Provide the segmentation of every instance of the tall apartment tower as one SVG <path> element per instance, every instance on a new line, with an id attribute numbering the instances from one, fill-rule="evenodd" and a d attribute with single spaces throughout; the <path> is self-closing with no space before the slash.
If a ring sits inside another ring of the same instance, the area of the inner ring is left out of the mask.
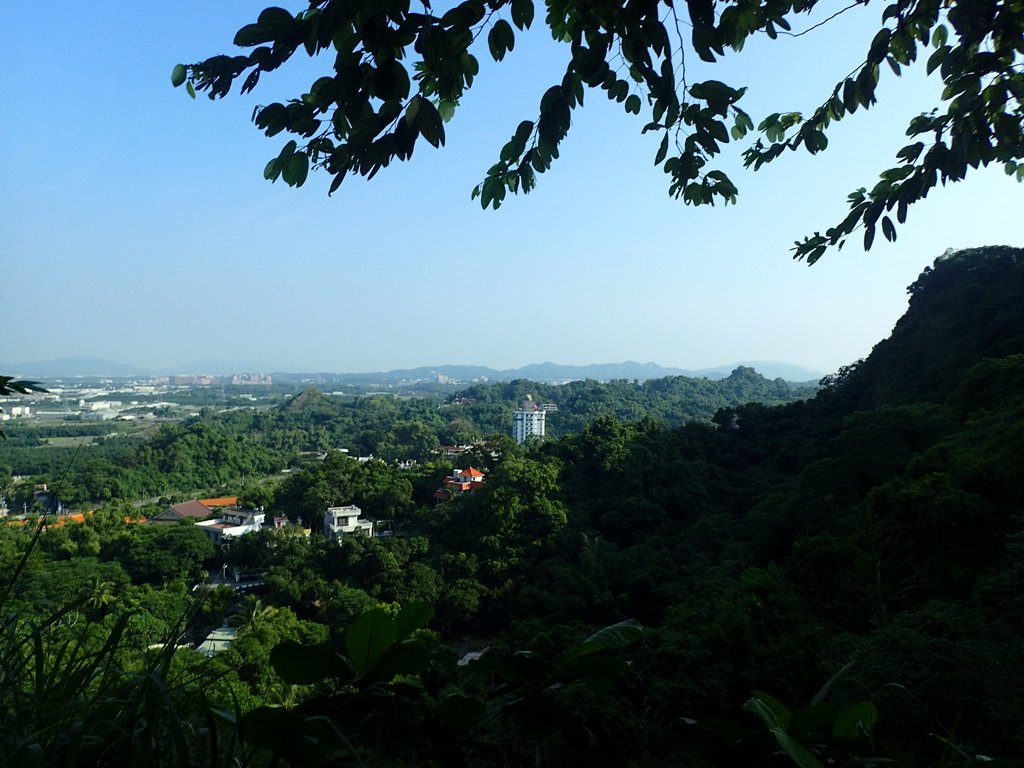
<path id="1" fill-rule="evenodd" d="M 513 411 L 513 435 L 517 443 L 520 444 L 533 437 L 543 438 L 545 434 L 545 421 L 546 411 L 530 398 L 523 403 L 521 408 Z"/>

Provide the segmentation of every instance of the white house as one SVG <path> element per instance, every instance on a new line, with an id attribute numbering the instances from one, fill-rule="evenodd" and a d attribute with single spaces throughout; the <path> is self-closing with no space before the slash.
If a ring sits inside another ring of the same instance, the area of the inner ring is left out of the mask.
<path id="1" fill-rule="evenodd" d="M 198 522 L 194 525 L 203 529 L 215 544 L 221 544 L 226 539 L 239 537 L 251 532 L 258 531 L 264 524 L 265 515 L 262 511 L 246 510 L 238 508 L 226 508 L 220 518 Z"/>
<path id="2" fill-rule="evenodd" d="M 344 535 L 358 534 L 373 536 L 374 530 L 374 525 L 372 521 L 360 518 L 361 509 L 354 505 L 344 505 L 346 506 L 331 507 L 326 510 L 324 521 L 324 532 L 326 536 L 336 539 Z"/>

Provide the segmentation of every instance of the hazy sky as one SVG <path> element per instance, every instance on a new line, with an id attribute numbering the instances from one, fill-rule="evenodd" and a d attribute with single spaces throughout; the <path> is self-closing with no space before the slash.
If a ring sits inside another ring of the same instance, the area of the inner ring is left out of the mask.
<path id="1" fill-rule="evenodd" d="M 539 23 L 502 65 L 489 64 L 481 49 L 482 72 L 448 129 L 447 148 L 418 147 L 411 163 L 390 166 L 370 183 L 351 177 L 331 199 L 325 196 L 330 177 L 312 174 L 302 190 L 263 181 L 262 169 L 287 138 L 266 139 L 249 121 L 254 105 L 299 95 L 317 75 L 316 63 L 298 59 L 262 81 L 255 95 L 193 101 L 168 81 L 173 65 L 228 51 L 236 28 L 253 20 L 262 4 L 200 2 L 49 4 L 9 1 L 0 50 L 0 83 L 6 101 L 0 127 L 0 266 L 5 326 L 0 336 L 0 363 L 88 356 L 155 368 L 212 358 L 265 361 L 292 370 L 364 371 L 447 363 L 481 364 L 501 368 L 548 360 L 569 365 L 632 359 L 695 369 L 745 359 L 778 359 L 828 372 L 867 354 L 906 309 L 906 286 L 945 249 L 993 244 L 1024 245 L 1020 221 L 1024 188 L 993 168 L 915 205 L 895 245 L 880 240 L 868 255 L 854 242 L 811 267 L 790 259 L 792 241 L 843 218 L 847 193 L 872 183 L 902 145 L 908 118 L 929 107 L 938 87 L 922 77 L 892 78 L 886 69 L 877 109 L 853 116 L 831 132 L 830 150 L 816 158 L 792 153 L 756 175 L 739 170 L 739 144 L 723 164 L 741 188 L 738 206 L 694 209 L 668 197 L 666 176 L 652 165 L 658 139 L 639 134 L 646 119 L 626 114 L 600 92 L 590 92 L 555 165 L 530 196 L 509 199 L 499 211 L 482 211 L 469 195 L 520 120 L 535 117 L 540 94 L 559 79 L 564 54 Z M 807 36 L 757 44 L 713 67 L 688 57 L 690 81 L 713 78 L 751 87 L 742 103 L 757 121 L 771 111 L 812 110 L 862 58 L 882 7 L 871 5 Z"/>

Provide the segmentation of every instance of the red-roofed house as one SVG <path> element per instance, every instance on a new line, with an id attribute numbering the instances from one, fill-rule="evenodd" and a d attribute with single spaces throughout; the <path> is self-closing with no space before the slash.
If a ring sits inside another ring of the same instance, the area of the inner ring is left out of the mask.
<path id="1" fill-rule="evenodd" d="M 454 494 L 471 492 L 482 486 L 485 476 L 484 472 L 472 467 L 465 469 L 454 469 L 451 475 L 446 477 L 443 481 L 443 485 L 433 494 L 437 503 L 449 500 Z"/>
<path id="2" fill-rule="evenodd" d="M 149 523 L 158 524 L 174 524 L 186 519 L 203 520 L 212 516 L 212 510 L 197 499 L 173 505 L 148 520 Z"/>

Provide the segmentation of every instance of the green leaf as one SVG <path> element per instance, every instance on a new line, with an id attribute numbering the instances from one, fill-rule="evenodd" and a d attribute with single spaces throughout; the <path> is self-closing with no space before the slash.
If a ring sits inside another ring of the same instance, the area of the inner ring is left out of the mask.
<path id="1" fill-rule="evenodd" d="M 194 99 L 196 98 L 196 93 L 192 82 L 190 81 L 186 83 L 186 91 L 191 98 Z"/>
<path id="2" fill-rule="evenodd" d="M 293 640 L 287 640 L 272 648 L 270 655 L 270 662 L 277 674 L 287 683 L 299 685 L 309 685 L 328 678 L 350 677 L 351 673 L 347 663 L 328 645 L 303 645 Z"/>
<path id="3" fill-rule="evenodd" d="M 288 160 L 282 170 L 282 178 L 289 186 L 298 187 L 302 186 L 306 180 L 309 169 L 309 158 L 304 152 L 295 152 Z"/>
<path id="4" fill-rule="evenodd" d="M 566 684 L 585 682 L 593 689 L 598 691 L 607 690 L 613 682 L 624 674 L 630 668 L 627 662 L 613 656 L 589 654 L 568 659 L 555 670 L 552 674 L 557 681 Z"/>
<path id="5" fill-rule="evenodd" d="M 867 58 L 868 62 L 875 64 L 880 63 L 885 57 L 888 51 L 892 33 L 888 28 L 883 28 L 877 33 L 872 41 Z"/>
<path id="6" fill-rule="evenodd" d="M 442 100 L 437 106 L 438 112 L 443 122 L 449 122 L 454 116 L 457 105 L 455 102 Z"/>
<path id="7" fill-rule="evenodd" d="M 822 764 L 814 755 L 811 751 L 780 729 L 774 728 L 771 731 L 777 742 L 784 752 L 801 768 L 824 768 Z"/>
<path id="8" fill-rule="evenodd" d="M 187 68 L 182 64 L 176 64 L 172 70 L 171 81 L 173 87 L 178 87 L 184 83 L 187 77 Z"/>
<path id="9" fill-rule="evenodd" d="M 752 697 L 744 704 L 743 709 L 755 714 L 769 727 L 776 727 L 786 730 L 791 713 L 785 706 L 766 693 L 754 690 Z"/>
<path id="10" fill-rule="evenodd" d="M 16 392 L 23 394 L 28 394 L 32 392 L 48 393 L 37 381 L 17 380 L 12 377 L 6 376 L 0 376 L 0 396 L 8 396 Z"/>
<path id="11" fill-rule="evenodd" d="M 853 741 L 861 734 L 870 735 L 878 717 L 878 710 L 871 701 L 862 701 L 851 706 L 840 714 L 833 727 L 833 733 L 835 737 Z M 883 225 L 887 218 L 883 220 Z"/>
<path id="12" fill-rule="evenodd" d="M 624 648 L 636 642 L 642 635 L 644 627 L 633 618 L 614 625 L 609 626 L 599 630 L 582 643 L 569 651 L 565 658 L 571 658 L 604 650 L 610 650 Z"/>
<path id="13" fill-rule="evenodd" d="M 421 98 L 419 107 L 416 117 L 416 127 L 420 134 L 434 147 L 439 147 L 445 143 L 445 135 L 443 121 L 439 112 L 431 101 Z"/>
<path id="14" fill-rule="evenodd" d="M 482 719 L 486 714 L 486 706 L 480 699 L 459 693 L 454 693 L 442 699 L 437 706 L 437 715 L 446 725 L 454 730 L 462 732 L 467 731 Z"/>
<path id="15" fill-rule="evenodd" d="M 768 728 L 783 751 L 801 768 L 824 768 L 813 753 L 786 732 L 791 715 L 788 709 L 772 697 L 762 692 L 755 691 L 751 699 L 744 704 L 744 709 L 756 715 Z"/>
<path id="16" fill-rule="evenodd" d="M 364 613 L 356 618 L 346 634 L 346 648 L 358 675 L 363 675 L 373 668 L 382 654 L 395 642 L 396 634 L 395 623 L 383 609 L 379 608 Z"/>
<path id="17" fill-rule="evenodd" d="M 414 631 L 423 627 L 435 614 L 435 607 L 425 602 L 409 602 L 400 609 L 394 620 L 396 641 L 401 641 L 410 637 Z"/>
<path id="18" fill-rule="evenodd" d="M 661 142 L 655 158 L 655 165 L 661 164 L 664 160 L 667 154 L 669 137 L 666 132 Z"/>
<path id="19" fill-rule="evenodd" d="M 635 94 L 631 94 L 625 101 L 625 111 L 635 114 L 639 114 L 641 109 L 641 101 L 639 96 Z"/>
<path id="20" fill-rule="evenodd" d="M 895 242 L 897 238 L 896 230 L 891 220 L 888 216 L 882 217 L 882 229 L 884 237 L 890 242 Z"/>
<path id="21" fill-rule="evenodd" d="M 390 681 L 400 675 L 419 675 L 426 671 L 430 665 L 431 655 L 429 650 L 419 642 L 413 641 L 407 641 L 400 643 L 395 643 L 380 656 L 373 668 L 370 677 L 376 681 Z"/>
<path id="22" fill-rule="evenodd" d="M 513 137 L 516 143 L 524 146 L 529 139 L 534 129 L 534 122 L 527 120 L 523 120 L 518 126 Z"/>
<path id="23" fill-rule="evenodd" d="M 500 61 L 504 58 L 505 54 L 514 48 L 515 38 L 514 31 L 508 21 L 503 19 L 499 19 L 490 30 L 488 34 L 488 44 L 491 54 L 495 61 Z"/>
<path id="24" fill-rule="evenodd" d="M 531 26 L 535 12 L 533 0 L 512 0 L 511 7 L 511 14 L 513 22 L 521 31 Z"/>
<path id="25" fill-rule="evenodd" d="M 240 734 L 244 737 L 246 744 L 274 751 L 284 741 L 301 730 L 303 725 L 303 718 L 294 711 L 278 707 L 260 706 L 246 713 L 241 719 L 239 725 Z"/>
<path id="26" fill-rule="evenodd" d="M 930 56 L 927 63 L 926 68 L 927 73 L 930 74 L 941 65 L 952 49 L 950 45 L 942 45 L 933 52 Z"/>
<path id="27" fill-rule="evenodd" d="M 247 25 L 238 30 L 234 38 L 234 44 L 243 47 L 252 47 L 267 42 L 273 42 L 295 28 L 296 21 L 290 12 L 278 7 L 271 7 L 263 10 L 259 15 L 256 23 Z"/>

